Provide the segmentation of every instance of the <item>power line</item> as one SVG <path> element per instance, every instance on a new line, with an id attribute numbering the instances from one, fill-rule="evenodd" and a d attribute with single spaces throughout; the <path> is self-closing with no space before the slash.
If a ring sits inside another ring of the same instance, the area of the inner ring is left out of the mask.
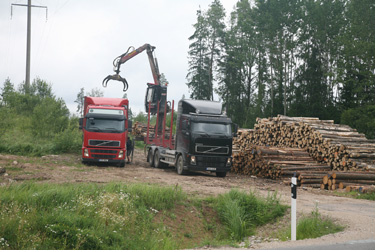
<path id="1" fill-rule="evenodd" d="M 42 8 L 46 9 L 46 20 L 48 16 L 48 10 L 47 6 L 43 6 L 33 5 L 31 4 L 31 0 L 28 0 L 28 4 L 15 4 L 17 3 L 11 4 L 11 18 L 13 14 L 13 6 L 19 6 L 26 7 L 28 8 L 27 17 L 27 39 L 26 58 L 26 66 L 25 89 L 28 90 L 30 85 L 30 57 L 31 37 L 31 8 L 33 7 Z"/>

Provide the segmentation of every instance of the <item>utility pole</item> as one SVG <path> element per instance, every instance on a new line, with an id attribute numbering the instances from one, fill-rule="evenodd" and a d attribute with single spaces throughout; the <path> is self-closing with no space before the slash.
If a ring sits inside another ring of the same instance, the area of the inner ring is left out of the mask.
<path id="1" fill-rule="evenodd" d="M 26 71 L 25 84 L 26 90 L 28 90 L 30 86 L 30 60 L 31 36 L 31 8 L 34 7 L 41 8 L 45 8 L 46 10 L 46 20 L 48 11 L 47 6 L 39 6 L 33 5 L 31 4 L 31 0 L 28 0 L 28 4 L 11 4 L 11 18 L 13 14 L 13 6 L 21 6 L 26 7 L 28 8 L 27 13 L 27 37 L 26 56 Z"/>

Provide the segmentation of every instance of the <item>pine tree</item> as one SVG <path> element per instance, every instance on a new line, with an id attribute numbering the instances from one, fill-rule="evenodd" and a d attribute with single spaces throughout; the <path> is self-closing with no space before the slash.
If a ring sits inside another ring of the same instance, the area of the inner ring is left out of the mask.
<path id="1" fill-rule="evenodd" d="M 222 51 L 224 43 L 225 27 L 224 21 L 225 15 L 225 11 L 219 0 L 214 0 L 207 11 L 208 12 L 197 11 L 197 23 L 194 25 L 195 31 L 193 35 L 188 38 L 192 41 L 189 47 L 189 71 L 187 77 L 188 82 L 187 84 L 191 92 L 190 98 L 195 99 L 213 100 L 215 76 L 217 72 L 217 67 Z"/>

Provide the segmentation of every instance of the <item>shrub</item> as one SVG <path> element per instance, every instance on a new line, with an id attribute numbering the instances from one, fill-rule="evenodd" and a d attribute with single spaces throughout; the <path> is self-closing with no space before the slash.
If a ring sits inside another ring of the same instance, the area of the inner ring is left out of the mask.
<path id="1" fill-rule="evenodd" d="M 70 153 L 79 152 L 81 148 L 82 144 L 82 133 L 77 129 L 73 129 L 69 128 L 57 134 L 55 134 L 53 142 L 54 146 L 54 153 Z"/>
<path id="2" fill-rule="evenodd" d="M 231 190 L 229 193 L 219 196 L 217 201 L 216 208 L 222 221 L 227 227 L 227 231 L 233 239 L 240 240 L 244 237 L 253 233 L 255 227 L 261 225 L 265 224 L 278 217 L 283 216 L 287 208 L 286 206 L 281 205 L 277 197 L 277 193 L 269 194 L 267 198 L 258 197 L 254 192 L 247 193 L 236 190 Z"/>

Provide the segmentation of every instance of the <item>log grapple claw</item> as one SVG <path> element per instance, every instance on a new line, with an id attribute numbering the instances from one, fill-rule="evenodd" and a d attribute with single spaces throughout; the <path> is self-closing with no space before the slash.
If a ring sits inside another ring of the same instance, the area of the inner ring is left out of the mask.
<path id="1" fill-rule="evenodd" d="M 103 87 L 107 87 L 107 85 L 110 80 L 114 80 L 122 82 L 124 86 L 123 88 L 123 92 L 126 92 L 128 88 L 128 83 L 126 79 L 122 77 L 118 74 L 113 74 L 115 75 L 109 75 L 105 78 L 104 79 L 102 83 Z"/>

